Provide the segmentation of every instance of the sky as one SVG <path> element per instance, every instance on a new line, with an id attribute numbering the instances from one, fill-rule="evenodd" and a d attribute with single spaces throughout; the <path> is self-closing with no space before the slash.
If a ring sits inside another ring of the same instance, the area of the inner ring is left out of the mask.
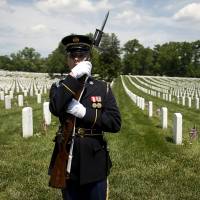
<path id="1" fill-rule="evenodd" d="M 120 41 L 121 47 L 128 41 L 134 39 L 138 39 L 140 43 L 146 47 L 152 48 L 157 44 L 162 44 L 171 41 L 186 41 L 190 42 L 200 39 L 200 0 L 0 0 L 0 55 L 9 55 L 23 49 L 25 47 L 32 47 L 44 57 L 47 57 L 52 51 L 56 49 L 59 43 L 63 37 L 72 33 L 81 34 L 94 33 L 96 28 L 100 28 L 108 9 L 110 13 L 106 26 L 103 30 L 107 33 L 115 33 Z"/>

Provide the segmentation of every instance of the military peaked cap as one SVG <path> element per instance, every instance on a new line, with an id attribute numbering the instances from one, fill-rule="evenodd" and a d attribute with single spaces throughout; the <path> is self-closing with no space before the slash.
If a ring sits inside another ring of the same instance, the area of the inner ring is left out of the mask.
<path id="1" fill-rule="evenodd" d="M 68 52 L 83 51 L 90 51 L 90 50 L 92 46 L 92 41 L 88 36 L 82 35 L 71 35 L 64 37 L 61 42 L 63 43 L 62 44 L 66 47 L 66 51 Z"/>

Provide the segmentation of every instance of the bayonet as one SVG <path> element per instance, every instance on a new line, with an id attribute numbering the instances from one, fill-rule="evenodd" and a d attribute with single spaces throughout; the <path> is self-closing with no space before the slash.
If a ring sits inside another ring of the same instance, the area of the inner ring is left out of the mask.
<path id="1" fill-rule="evenodd" d="M 93 45 L 97 47 L 99 46 L 103 33 L 104 28 L 107 21 L 109 15 L 109 11 L 108 11 L 103 22 L 101 29 L 96 29 L 93 40 Z"/>

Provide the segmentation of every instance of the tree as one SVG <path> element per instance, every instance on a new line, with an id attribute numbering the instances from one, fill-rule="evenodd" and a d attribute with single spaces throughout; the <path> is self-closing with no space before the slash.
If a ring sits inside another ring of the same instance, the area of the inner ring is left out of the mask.
<path id="1" fill-rule="evenodd" d="M 138 73 L 140 75 L 153 75 L 153 51 L 149 48 L 140 48 L 138 52 L 137 52 L 139 60 L 139 64 Z"/>
<path id="2" fill-rule="evenodd" d="M 68 72 L 68 69 L 66 65 L 67 65 L 66 60 L 66 54 L 64 46 L 60 43 L 56 49 L 49 55 L 47 59 L 46 64 L 48 67 L 47 71 L 49 74 L 56 73 L 60 73 L 62 74 Z"/>
<path id="3" fill-rule="evenodd" d="M 91 57 L 92 67 L 93 65 L 92 69 L 92 73 L 95 75 L 97 75 L 99 72 L 100 67 L 99 63 L 100 55 L 99 51 L 95 48 L 93 48 L 91 53 Z"/>
<path id="4" fill-rule="evenodd" d="M 156 64 L 158 64 L 160 66 L 160 70 L 161 74 L 169 76 L 186 76 L 192 71 L 188 69 L 193 65 L 191 65 L 192 53 L 192 47 L 190 43 L 184 42 L 168 42 L 170 43 L 166 43 L 161 46 L 160 46 L 158 54 L 157 53 Z"/>
<path id="5" fill-rule="evenodd" d="M 41 57 L 39 53 L 34 50 L 36 49 L 32 48 L 26 47 L 22 50 L 17 52 L 18 53 L 13 53 L 10 55 L 12 62 L 13 66 L 12 69 L 14 70 L 23 71 L 27 71 L 36 72 L 41 70 L 40 65 L 41 67 Z"/>
<path id="6" fill-rule="evenodd" d="M 191 50 L 192 48 L 191 62 L 189 66 L 188 65 L 187 76 L 198 77 L 200 77 L 200 40 L 198 40 L 196 41 L 191 43 Z"/>
<path id="7" fill-rule="evenodd" d="M 0 56 L 0 69 L 11 70 L 12 70 L 12 66 L 13 66 L 11 59 L 10 60 L 9 56 L 5 55 L 4 56 Z"/>
<path id="8" fill-rule="evenodd" d="M 102 38 L 102 41 L 100 45 L 101 52 L 99 56 L 99 65 L 97 70 L 96 68 L 96 71 L 99 75 L 101 79 L 103 79 L 107 81 L 111 81 L 114 78 L 118 76 L 121 71 L 121 67 L 120 48 L 120 43 L 117 37 L 113 32 L 111 35 L 107 34 L 104 34 Z"/>
<path id="9" fill-rule="evenodd" d="M 123 53 L 124 53 L 123 60 L 123 64 L 122 73 L 127 74 L 131 73 L 132 74 L 137 74 L 139 73 L 140 63 L 140 59 L 138 54 L 138 50 L 139 51 L 144 48 L 139 42 L 137 39 L 134 39 L 127 42 L 122 49 Z"/>

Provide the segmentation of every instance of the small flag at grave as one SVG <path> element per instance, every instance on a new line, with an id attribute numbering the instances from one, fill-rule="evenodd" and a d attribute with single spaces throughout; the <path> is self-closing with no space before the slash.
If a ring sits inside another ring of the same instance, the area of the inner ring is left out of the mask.
<path id="1" fill-rule="evenodd" d="M 191 144 L 193 139 L 194 140 L 198 138 L 198 132 L 195 124 L 192 129 L 191 129 L 189 133 L 190 142 Z"/>

